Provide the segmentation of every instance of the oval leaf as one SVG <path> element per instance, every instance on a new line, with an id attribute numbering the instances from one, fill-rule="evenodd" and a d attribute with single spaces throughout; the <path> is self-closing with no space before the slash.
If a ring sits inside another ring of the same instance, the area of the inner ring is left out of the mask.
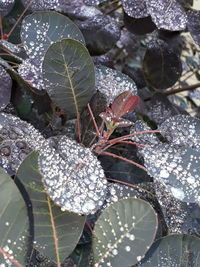
<path id="1" fill-rule="evenodd" d="M 136 264 L 145 254 L 155 237 L 158 223 L 157 221 L 157 217 L 152 207 L 146 202 L 142 200 L 131 198 L 118 201 L 106 208 L 97 221 L 93 233 L 93 250 L 95 267 L 106 266 L 130 266 Z"/>
<path id="2" fill-rule="evenodd" d="M 166 266 L 196 267 L 200 267 L 200 239 L 196 237 L 188 235 L 171 235 L 164 237 L 155 242 L 147 254 L 147 257 L 145 258 L 143 263 L 138 266 L 147 267 L 151 266 L 155 267 Z"/>
<path id="3" fill-rule="evenodd" d="M 73 213 L 65 212 L 61 211 L 60 207 L 56 206 L 50 199 L 46 193 L 43 186 L 42 179 L 43 179 L 38 169 L 38 152 L 32 152 L 22 163 L 17 173 L 17 177 L 23 184 L 26 189 L 32 203 L 32 209 L 34 220 L 33 227 L 34 225 L 34 247 L 46 256 L 58 264 L 62 262 L 67 257 L 71 254 L 79 240 L 81 234 L 85 223 L 85 217 Z"/>
<path id="4" fill-rule="evenodd" d="M 148 45 L 143 61 L 143 69 L 145 78 L 149 85 L 157 89 L 166 89 L 170 87 L 175 84 L 178 79 L 180 78 L 182 71 L 182 64 L 179 55 L 178 55 L 171 49 L 167 43 L 161 40 L 152 40 Z M 156 62 L 156 64 L 152 64 L 152 62 Z"/>
<path id="5" fill-rule="evenodd" d="M 27 254 L 27 252 L 29 245 L 29 223 L 26 205 L 17 187 L 12 179 L 0 168 L 0 212 L 1 216 L 0 221 L 0 263 L 4 266 L 14 266 L 23 267 L 21 264 L 25 266 Z"/>
<path id="6" fill-rule="evenodd" d="M 43 75 L 45 88 L 53 101 L 61 108 L 65 110 L 69 114 L 73 117 L 78 117 L 79 112 L 86 106 L 93 94 L 95 87 L 95 80 L 94 65 L 92 60 L 86 48 L 80 42 L 70 39 L 64 39 L 51 45 L 48 50 L 45 56 L 43 64 Z"/>
<path id="7" fill-rule="evenodd" d="M 21 39 L 24 45 L 25 50 L 31 59 L 35 59 L 37 62 L 41 62 L 47 50 L 51 44 L 55 42 L 64 38 L 72 38 L 78 40 L 84 44 L 84 38 L 82 34 L 76 25 L 69 19 L 65 16 L 53 11 L 40 11 L 27 16 L 22 22 L 21 35 Z"/>

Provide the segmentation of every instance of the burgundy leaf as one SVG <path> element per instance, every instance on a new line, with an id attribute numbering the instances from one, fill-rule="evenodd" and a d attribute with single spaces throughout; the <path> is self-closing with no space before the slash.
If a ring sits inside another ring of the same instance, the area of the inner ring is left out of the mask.
<path id="1" fill-rule="evenodd" d="M 139 101 L 139 97 L 137 96 L 131 95 L 133 94 L 129 91 L 126 91 L 120 94 L 120 95 L 116 97 L 111 107 L 112 111 L 114 115 L 114 117 L 119 118 L 126 114 L 127 113 L 133 110 L 134 110 L 137 105 Z"/>

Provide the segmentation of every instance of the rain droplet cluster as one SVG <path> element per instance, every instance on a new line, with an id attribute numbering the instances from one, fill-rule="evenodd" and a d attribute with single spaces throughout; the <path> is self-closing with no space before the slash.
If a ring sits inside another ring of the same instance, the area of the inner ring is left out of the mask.
<path id="1" fill-rule="evenodd" d="M 11 93 L 12 81 L 10 76 L 9 75 L 1 65 L 0 66 L 0 110 L 3 110 L 7 105 L 10 101 Z"/>
<path id="2" fill-rule="evenodd" d="M 17 53 L 15 54 L 20 53 L 21 49 L 21 48 L 16 45 L 9 42 L 5 40 L 0 40 L 0 46 L 1 46 L 6 49 L 12 52 L 13 53 Z"/>
<path id="3" fill-rule="evenodd" d="M 169 231 L 171 233 L 188 234 L 192 234 L 198 236 L 196 237 L 200 237 L 200 225 L 198 222 L 198 214 L 200 214 L 200 206 L 194 203 L 189 203 L 183 202 L 175 198 L 166 188 L 163 184 L 158 182 L 154 182 L 154 186 L 156 191 L 156 195 L 159 203 L 162 209 L 163 214 Z"/>
<path id="4" fill-rule="evenodd" d="M 39 150 L 43 145 L 45 141 L 44 137 L 30 124 L 14 116 L 9 114 L 1 113 L 0 116 L 0 166 L 3 168 L 11 175 L 15 174 L 19 166 L 26 156 L 33 150 Z"/>
<path id="5" fill-rule="evenodd" d="M 86 214 L 95 213 L 103 204 L 107 189 L 107 181 L 100 163 L 95 156 L 94 156 L 89 148 L 85 148 L 74 141 L 66 137 L 62 137 L 58 143 L 58 148 L 56 150 L 47 146 L 44 147 L 39 157 L 39 165 L 41 173 L 44 178 L 44 185 L 50 196 L 54 202 L 61 206 L 61 209 L 81 214 Z"/>
<path id="6" fill-rule="evenodd" d="M 157 180 L 166 185 L 168 189 L 172 194 L 176 198 L 183 201 L 188 202 L 195 202 L 200 203 L 200 163 L 200 153 L 190 148 L 181 147 L 177 145 L 163 144 L 158 144 L 143 148 L 141 152 L 144 158 L 145 162 L 145 166 L 147 169 L 149 174 Z"/>
<path id="7" fill-rule="evenodd" d="M 108 104 L 112 103 L 115 98 L 120 94 L 127 90 L 131 91 L 133 95 L 137 95 L 137 88 L 133 80 L 126 75 L 121 73 L 121 72 L 103 66 L 100 66 L 96 67 L 96 90 L 100 91 L 101 93 L 105 95 Z"/>
<path id="8" fill-rule="evenodd" d="M 37 89 L 38 90 L 43 90 L 44 88 L 44 86 L 42 74 L 42 70 L 41 65 L 37 65 L 36 61 L 32 60 L 28 58 L 22 62 L 23 63 L 19 65 L 18 72 L 21 77 L 33 87 Z"/>
<path id="9" fill-rule="evenodd" d="M 200 152 L 200 121 L 199 119 L 184 115 L 176 115 L 178 116 L 171 117 L 161 124 L 158 130 L 165 131 L 161 134 L 166 137 L 169 142 L 178 145 L 183 146 L 190 147 Z"/>
<path id="10" fill-rule="evenodd" d="M 187 21 L 186 14 L 183 8 L 180 3 L 176 0 L 133 0 L 135 1 L 129 0 L 122 0 L 122 4 L 125 11 L 129 16 L 137 19 L 140 18 L 144 18 L 150 15 L 153 21 L 156 25 L 158 29 L 163 29 L 171 31 L 180 31 L 185 29 Z"/>
<path id="11" fill-rule="evenodd" d="M 146 1 L 144 0 L 122 0 L 122 4 L 125 11 L 128 15 L 134 18 L 143 18 L 149 16 L 149 14 L 146 5 Z"/>
<path id="12" fill-rule="evenodd" d="M 187 23 L 186 15 L 183 8 L 182 7 L 176 0 L 147 0 L 146 3 L 148 11 L 151 16 L 153 21 L 159 29 L 163 29 L 171 31 L 180 31 L 185 29 L 186 27 L 186 21 Z"/>
<path id="13" fill-rule="evenodd" d="M 5 16 L 10 12 L 14 5 L 15 1 L 16 0 L 1 0 L 0 3 L 0 16 L 4 17 Z"/>

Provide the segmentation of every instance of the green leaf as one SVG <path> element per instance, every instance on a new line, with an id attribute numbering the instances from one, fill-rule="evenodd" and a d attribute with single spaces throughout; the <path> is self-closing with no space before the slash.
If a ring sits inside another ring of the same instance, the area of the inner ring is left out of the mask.
<path id="1" fill-rule="evenodd" d="M 33 14 L 29 15 L 23 20 L 21 30 L 21 39 L 24 45 L 25 50 L 31 59 L 33 59 L 41 61 L 47 50 L 50 45 L 55 42 L 64 38 L 72 38 L 80 41 L 84 44 L 84 38 L 81 32 L 77 26 L 69 19 L 65 16 L 53 11 L 41 11 L 39 12 L 34 12 Z"/>
<path id="2" fill-rule="evenodd" d="M 66 212 L 62 212 L 61 209 L 52 202 L 46 193 L 43 187 L 42 181 L 42 177 L 38 170 L 37 162 L 38 160 L 38 152 L 32 152 L 23 162 L 20 167 L 17 173 L 17 178 L 22 182 L 26 189 L 29 195 L 30 199 L 32 203 L 32 207 L 34 219 L 34 247 L 46 256 L 48 256 L 52 260 L 59 264 L 69 255 L 70 255 L 76 246 L 78 242 L 84 226 L 85 222 L 85 216 L 79 216 L 73 213 Z"/>
<path id="3" fill-rule="evenodd" d="M 73 117 L 78 117 L 79 113 L 87 104 L 92 96 L 95 89 L 95 76 L 94 65 L 92 60 L 87 50 L 84 45 L 79 42 L 75 40 L 69 39 L 64 39 L 51 45 L 48 50 L 45 56 L 43 64 L 43 75 L 45 88 L 53 101 L 61 108 L 67 112 Z"/>
<path id="4" fill-rule="evenodd" d="M 138 266 L 145 267 L 150 267 L 148 266 L 159 267 L 169 266 L 172 267 L 200 267 L 200 239 L 196 237 L 189 235 L 183 235 L 173 234 L 175 235 L 170 235 L 162 238 L 156 241 L 150 249 L 145 258 L 143 262 Z"/>
<path id="5" fill-rule="evenodd" d="M 106 266 L 120 266 L 127 267 L 137 263 L 145 254 L 154 240 L 157 229 L 158 222 L 157 221 L 157 217 L 152 207 L 146 202 L 139 199 L 129 198 L 118 201 L 106 208 L 96 223 L 93 234 L 93 250 L 95 267 Z"/>
<path id="6" fill-rule="evenodd" d="M 0 230 L 0 263 L 8 264 L 7 266 L 14 266 L 23 267 L 21 264 L 25 265 L 28 247 L 29 231 L 29 222 L 28 218 L 26 205 L 17 187 L 12 179 L 0 168 Z M 9 256 L 6 259 L 5 253 Z M 12 265 L 13 262 L 16 265 Z"/>

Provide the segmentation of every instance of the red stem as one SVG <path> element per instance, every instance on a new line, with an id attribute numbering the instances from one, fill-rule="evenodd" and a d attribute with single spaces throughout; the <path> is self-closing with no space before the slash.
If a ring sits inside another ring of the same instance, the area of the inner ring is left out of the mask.
<path id="1" fill-rule="evenodd" d="M 123 143 L 137 146 L 141 147 L 145 147 L 145 145 L 139 144 L 134 142 L 128 141 L 122 141 L 118 142 L 115 144 L 119 143 Z"/>
<path id="2" fill-rule="evenodd" d="M 89 229 L 92 234 L 93 230 L 89 223 L 86 221 L 86 223 L 85 223 Z"/>
<path id="3" fill-rule="evenodd" d="M 149 133 L 160 133 L 163 131 L 154 130 L 150 130 L 148 131 L 144 131 L 138 132 L 131 134 L 116 138 L 109 140 L 109 143 L 116 143 L 116 141 L 123 141 L 127 139 L 131 139 L 129 138 L 135 135 L 137 135 Z"/>
<path id="4" fill-rule="evenodd" d="M 91 108 L 89 102 L 88 105 L 88 109 L 93 122 L 96 132 L 99 138 L 101 135 L 98 128 L 96 121 Z"/>
<path id="5" fill-rule="evenodd" d="M 133 161 L 117 155 L 109 152 L 102 152 L 101 155 L 103 155 L 112 156 L 112 157 L 120 159 L 125 161 L 138 167 L 144 170 L 145 171 L 147 171 L 147 169 L 143 166 Z"/>

